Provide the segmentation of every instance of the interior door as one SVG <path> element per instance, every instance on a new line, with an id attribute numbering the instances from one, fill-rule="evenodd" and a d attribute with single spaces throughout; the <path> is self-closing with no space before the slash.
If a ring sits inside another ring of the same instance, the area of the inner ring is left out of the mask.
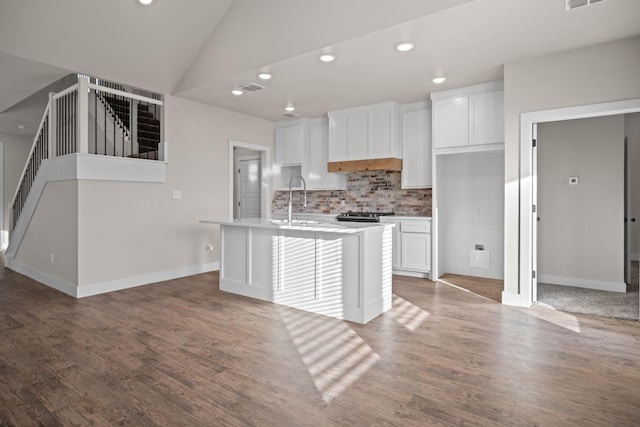
<path id="1" fill-rule="evenodd" d="M 247 159 L 239 160 L 238 173 L 238 218 L 260 218 L 261 214 L 261 161 L 258 157 L 251 159 Z"/>

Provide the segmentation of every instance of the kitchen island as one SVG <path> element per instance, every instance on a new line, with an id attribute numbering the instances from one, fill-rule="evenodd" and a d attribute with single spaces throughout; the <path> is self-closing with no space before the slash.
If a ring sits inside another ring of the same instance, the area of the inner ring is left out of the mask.
<path id="1" fill-rule="evenodd" d="M 220 289 L 229 292 L 358 323 L 366 323 L 392 307 L 392 225 L 376 223 L 349 223 L 302 221 L 289 223 L 281 220 L 245 219 L 241 220 L 200 220 L 204 224 L 218 224 L 221 228 L 221 244 Z"/>

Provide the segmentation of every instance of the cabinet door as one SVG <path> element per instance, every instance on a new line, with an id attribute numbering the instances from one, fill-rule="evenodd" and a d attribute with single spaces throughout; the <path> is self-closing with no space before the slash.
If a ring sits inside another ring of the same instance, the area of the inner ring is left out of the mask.
<path id="1" fill-rule="evenodd" d="M 431 132 L 431 109 L 421 109 L 423 110 L 407 111 L 402 114 L 402 130 L 403 152 L 403 159 L 401 181 L 402 188 L 420 188 L 431 187 L 432 183 L 432 155 Z"/>
<path id="2" fill-rule="evenodd" d="M 302 147 L 304 140 L 304 125 L 295 126 L 276 128 L 276 163 L 280 165 L 292 165 L 301 164 L 302 160 Z"/>
<path id="3" fill-rule="evenodd" d="M 488 93 L 473 95 L 469 96 L 469 145 L 476 145 L 498 143 L 504 143 L 504 91 L 497 91 Z"/>
<path id="4" fill-rule="evenodd" d="M 341 117 L 339 118 L 330 118 L 329 125 L 330 138 L 329 139 L 329 161 L 342 161 L 349 160 L 349 148 L 348 144 L 349 132 L 349 121 L 348 117 Z"/>
<path id="5" fill-rule="evenodd" d="M 469 120 L 468 97 L 464 96 L 455 98 L 438 100 L 433 102 L 433 143 L 435 148 L 448 148 L 464 146 L 468 146 L 469 130 Z"/>
<path id="6" fill-rule="evenodd" d="M 369 149 L 368 158 L 385 158 L 391 156 L 391 143 L 392 139 L 391 130 L 391 111 L 377 111 L 369 114 L 368 120 L 369 128 Z"/>
<path id="7" fill-rule="evenodd" d="M 408 233 L 402 232 L 401 238 L 402 252 L 402 268 L 404 269 L 428 272 L 431 268 L 431 259 L 430 255 L 431 249 L 431 234 L 425 233 Z"/>
<path id="8" fill-rule="evenodd" d="M 369 151 L 368 148 L 368 114 L 360 114 L 349 117 L 349 134 L 348 138 L 349 154 L 348 159 L 352 160 L 355 159 L 364 159 L 368 158 Z"/>
<path id="9" fill-rule="evenodd" d="M 305 162 L 303 162 L 303 173 L 307 182 L 308 189 L 318 190 L 343 189 L 346 182 L 344 175 L 327 172 L 328 152 L 328 126 L 326 125 L 312 125 L 310 128 L 310 136 L 305 155 Z"/>

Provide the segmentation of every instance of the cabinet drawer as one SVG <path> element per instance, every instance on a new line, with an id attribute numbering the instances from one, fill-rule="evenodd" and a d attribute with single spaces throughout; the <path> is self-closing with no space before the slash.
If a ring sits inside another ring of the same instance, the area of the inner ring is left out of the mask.
<path id="1" fill-rule="evenodd" d="M 401 224 L 400 231 L 404 233 L 406 232 L 417 233 L 431 233 L 431 221 L 402 221 Z"/>

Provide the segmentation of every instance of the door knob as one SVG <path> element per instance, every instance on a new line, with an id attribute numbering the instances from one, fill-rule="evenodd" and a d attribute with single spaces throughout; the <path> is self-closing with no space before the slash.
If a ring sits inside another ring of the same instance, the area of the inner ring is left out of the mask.
<path id="1" fill-rule="evenodd" d="M 631 218 L 631 222 L 636 222 L 636 218 L 634 217 L 635 218 Z"/>

